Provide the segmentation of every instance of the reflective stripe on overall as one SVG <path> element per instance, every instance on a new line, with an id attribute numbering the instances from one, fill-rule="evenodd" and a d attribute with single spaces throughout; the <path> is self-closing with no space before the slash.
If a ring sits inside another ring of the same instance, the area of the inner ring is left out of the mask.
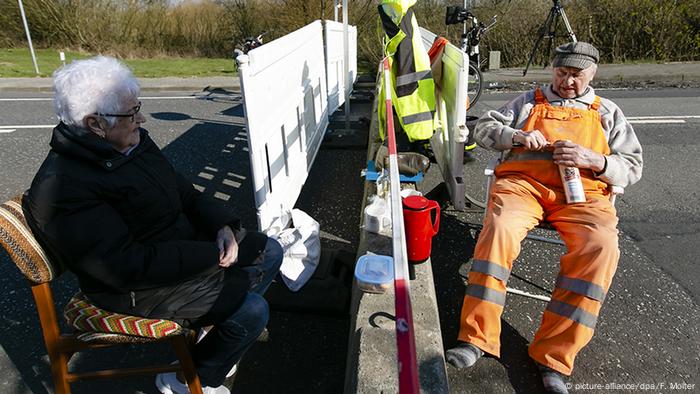
<path id="1" fill-rule="evenodd" d="M 536 361 L 567 375 L 571 374 L 576 354 L 591 340 L 600 309 L 615 272 L 619 255 L 616 211 L 606 196 L 607 185 L 594 177 L 591 170 L 580 170 L 587 199 L 585 203 L 567 204 L 557 166 L 552 161 L 552 151 L 527 151 L 520 148 L 513 150 L 504 162 L 496 168 L 497 178 L 489 199 L 489 208 L 476 246 L 461 314 L 459 340 L 472 343 L 486 352 L 496 356 L 500 354 L 500 321 L 506 294 L 506 285 L 514 260 L 520 252 L 520 244 L 528 232 L 542 220 L 546 220 L 555 227 L 566 244 L 567 252 L 560 258 L 560 269 L 551 299 L 544 312 L 541 324 L 529 349 L 530 356 Z M 537 129 L 551 142 L 567 139 L 603 154 L 610 153 L 597 110 L 601 102 L 598 96 L 589 109 L 581 109 L 551 106 L 538 88 L 536 92 L 536 103 L 524 128 L 526 132 Z"/>

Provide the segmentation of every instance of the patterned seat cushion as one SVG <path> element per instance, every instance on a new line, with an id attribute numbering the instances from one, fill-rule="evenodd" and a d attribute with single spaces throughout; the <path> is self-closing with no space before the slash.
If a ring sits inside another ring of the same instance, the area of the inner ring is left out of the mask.
<path id="1" fill-rule="evenodd" d="M 69 325 L 78 331 L 92 335 L 83 335 L 83 340 L 92 340 L 106 338 L 115 338 L 114 334 L 156 339 L 184 333 L 189 331 L 173 321 L 162 319 L 152 319 L 110 312 L 100 308 L 91 303 L 82 293 L 79 292 L 73 296 L 64 309 L 64 315 Z M 95 333 L 111 335 L 94 335 Z"/>
<path id="2" fill-rule="evenodd" d="M 29 281 L 37 284 L 49 282 L 60 274 L 60 270 L 51 263 L 41 246 L 37 242 L 27 224 L 21 206 L 21 195 L 16 197 L 0 205 L 0 243 L 6 250 L 16 265 Z"/>

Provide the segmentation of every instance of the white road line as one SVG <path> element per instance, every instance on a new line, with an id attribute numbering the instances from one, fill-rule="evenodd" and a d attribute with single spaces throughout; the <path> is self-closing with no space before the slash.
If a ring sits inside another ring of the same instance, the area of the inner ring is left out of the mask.
<path id="1" fill-rule="evenodd" d="M 0 128 L 0 133 L 11 133 L 15 131 L 17 130 L 15 129 L 6 129 Z"/>
<path id="2" fill-rule="evenodd" d="M 679 124 L 686 123 L 686 121 L 682 119 L 648 119 L 632 120 L 628 119 L 629 123 L 634 124 Z"/>
<path id="3" fill-rule="evenodd" d="M 18 125 L 4 126 L 0 126 L 0 130 L 15 129 L 44 129 L 48 128 L 52 129 L 57 126 L 55 124 L 53 125 Z"/>
<path id="4" fill-rule="evenodd" d="M 633 120 L 654 119 L 700 119 L 700 115 L 671 115 L 667 116 L 647 116 L 627 117 L 628 120 Z"/>
<path id="5" fill-rule="evenodd" d="M 188 99 L 192 99 L 205 98 L 202 96 L 149 96 L 147 97 L 140 97 L 141 100 L 159 100 L 157 99 L 166 100 L 171 100 Z"/>
<path id="6" fill-rule="evenodd" d="M 163 97 L 155 96 L 148 96 L 146 97 L 140 97 L 139 100 L 170 100 L 191 99 L 195 99 L 202 98 L 205 96 L 161 96 Z M 0 98 L 0 102 L 11 102 L 34 101 L 53 101 L 53 98 Z"/>
<path id="7" fill-rule="evenodd" d="M 5 102 L 24 101 L 51 101 L 54 99 L 50 98 L 0 98 L 0 102 Z"/>

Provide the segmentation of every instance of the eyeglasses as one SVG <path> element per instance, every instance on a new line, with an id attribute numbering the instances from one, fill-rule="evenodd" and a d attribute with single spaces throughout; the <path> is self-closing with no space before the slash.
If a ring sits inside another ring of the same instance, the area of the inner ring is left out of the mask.
<path id="1" fill-rule="evenodd" d="M 130 110 L 133 112 L 126 114 L 118 114 L 100 113 L 98 112 L 94 114 L 100 116 L 122 117 L 126 117 L 130 118 L 130 122 L 133 123 L 135 119 L 135 116 L 140 112 L 141 106 L 141 101 L 139 101 L 137 106 L 134 107 Z"/>

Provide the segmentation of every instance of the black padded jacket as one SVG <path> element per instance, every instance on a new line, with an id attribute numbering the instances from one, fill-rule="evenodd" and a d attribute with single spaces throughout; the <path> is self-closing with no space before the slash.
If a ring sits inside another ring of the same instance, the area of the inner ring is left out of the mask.
<path id="1" fill-rule="evenodd" d="M 219 252 L 214 240 L 219 229 L 228 223 L 234 230 L 241 225 L 235 215 L 219 202 L 198 192 L 185 177 L 176 172 L 145 130 L 141 129 L 141 142 L 127 157 L 90 131 L 60 123 L 54 130 L 50 144 L 51 149 L 35 177 L 23 204 L 28 223 L 40 242 L 61 265 L 76 274 L 82 290 L 92 301 L 109 310 L 151 317 L 192 320 L 207 312 L 225 287 L 227 300 L 224 314 L 231 313 L 240 305 L 247 288 L 244 275 L 227 274 L 218 266 Z M 179 305 L 191 307 L 198 298 L 201 304 L 178 315 Z"/>

